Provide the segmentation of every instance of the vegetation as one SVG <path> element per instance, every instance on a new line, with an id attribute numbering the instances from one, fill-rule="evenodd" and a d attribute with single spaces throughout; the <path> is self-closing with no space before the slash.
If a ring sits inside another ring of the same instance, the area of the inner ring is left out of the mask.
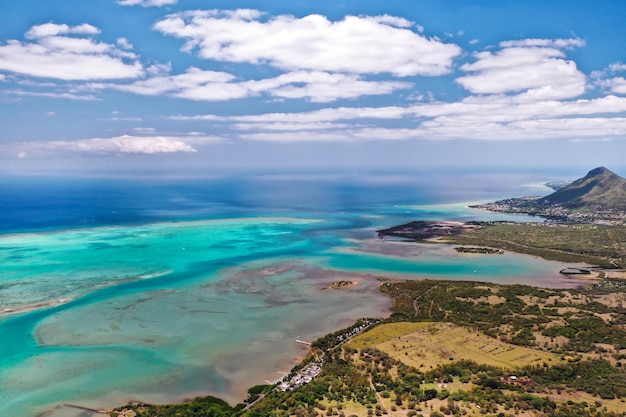
<path id="1" fill-rule="evenodd" d="M 475 229 L 464 229 L 463 234 L 447 237 L 446 241 L 457 244 L 468 245 L 479 245 L 492 247 L 539 256 L 548 259 L 566 262 L 584 262 L 609 268 L 626 268 L 626 227 L 590 224 L 581 224 L 575 225 L 565 224 L 521 223 L 480 223 Z"/>
<path id="2" fill-rule="evenodd" d="M 234 408 L 214 397 L 198 398 L 188 403 L 176 405 L 130 405 L 110 412 L 111 417 L 264 417 L 363 416 L 440 417 L 448 416 L 543 417 L 613 417 L 626 415 L 626 367 L 621 363 L 626 357 L 626 295 L 624 282 L 606 279 L 584 289 L 552 290 L 519 285 L 501 285 L 469 282 L 423 281 L 384 282 L 380 289 L 393 299 L 392 312 L 390 319 L 362 319 L 350 327 L 325 336 L 313 342 L 311 354 L 291 371 L 287 382 L 274 386 L 261 385 L 250 388 L 248 400 Z M 494 254 L 504 249 L 569 262 L 586 262 L 608 268 L 626 268 L 626 229 L 623 225 L 626 207 L 626 181 L 604 168 L 597 168 L 584 177 L 543 198 L 508 199 L 480 207 L 495 211 L 532 213 L 563 221 L 567 224 L 517 224 L 502 222 L 413 222 L 383 230 L 378 234 L 421 240 L 434 238 L 464 246 L 455 249 L 460 252 Z M 354 282 L 342 280 L 332 284 L 331 288 L 349 287 Z M 599 279 L 607 276 L 608 270 L 599 272 Z M 581 269 L 573 273 L 588 273 Z"/>
<path id="3" fill-rule="evenodd" d="M 462 247 L 456 247 L 454 248 L 457 252 L 462 253 L 487 254 L 501 254 L 505 253 L 500 249 L 498 249 L 483 247 L 470 247 L 460 246 Z"/>
<path id="4" fill-rule="evenodd" d="M 511 198 L 472 207 L 485 209 L 491 211 L 513 213 L 523 213 L 535 215 L 562 222 L 587 223 L 609 223 L 625 225 L 626 219 L 626 180 L 603 167 L 599 167 L 589 172 L 586 176 L 558 189 L 553 193 L 542 198 L 534 197 Z"/>
<path id="5" fill-rule="evenodd" d="M 548 204 L 559 204 L 572 209 L 584 209 L 593 211 L 617 209 L 622 211 L 626 210 L 626 180 L 607 169 L 603 167 L 599 167 L 589 172 L 585 177 L 581 178 L 545 197 L 539 200 Z"/>
<path id="6" fill-rule="evenodd" d="M 245 417 L 276 416 L 326 416 L 363 417 L 372 415 L 437 417 L 448 416 L 511 416 L 602 417 L 622 416 L 626 411 L 626 372 L 620 362 L 626 358 L 624 301 L 626 296 L 619 288 L 597 286 L 576 290 L 548 290 L 519 285 L 510 286 L 469 282 L 408 281 L 383 283 L 381 290 L 393 298 L 392 317 L 381 324 L 379 320 L 363 319 L 352 326 L 315 341 L 311 355 L 304 363 L 318 361 L 323 369 L 311 382 L 292 390 L 282 391 L 279 387 L 259 386 L 250 389 L 248 403 L 259 400 L 247 408 L 243 405 L 232 408 L 220 400 L 210 397 L 184 404 L 163 406 L 141 405 L 128 406 L 110 413 L 116 417 L 135 415 L 141 417 L 241 416 Z"/>

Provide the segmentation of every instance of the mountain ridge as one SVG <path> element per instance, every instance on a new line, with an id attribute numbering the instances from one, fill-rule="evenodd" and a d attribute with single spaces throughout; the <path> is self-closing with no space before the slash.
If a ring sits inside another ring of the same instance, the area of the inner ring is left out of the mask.
<path id="1" fill-rule="evenodd" d="M 469 207 L 504 213 L 520 213 L 543 217 L 548 221 L 560 223 L 594 223 L 601 224 L 626 225 L 626 180 L 603 166 L 591 170 L 584 176 L 544 197 L 531 197 L 509 198 L 490 203 L 475 205 Z"/>
<path id="2" fill-rule="evenodd" d="M 559 205 L 572 210 L 582 211 L 609 210 L 626 210 L 626 179 L 623 178 L 604 167 L 598 167 L 588 172 L 586 176 L 576 180 L 570 184 L 538 200 L 539 203 L 545 205 Z"/>

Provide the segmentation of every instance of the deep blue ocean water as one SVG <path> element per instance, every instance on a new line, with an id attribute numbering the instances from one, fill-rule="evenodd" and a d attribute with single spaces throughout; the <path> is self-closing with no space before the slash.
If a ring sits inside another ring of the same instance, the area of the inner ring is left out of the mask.
<path id="1" fill-rule="evenodd" d="M 242 400 L 246 387 L 278 378 L 303 351 L 294 339 L 312 339 L 364 316 L 387 314 L 388 300 L 378 293 L 374 275 L 414 278 L 472 279 L 568 286 L 557 275 L 561 265 L 514 254 L 495 257 L 462 256 L 446 247 L 415 247 L 416 254 L 406 257 L 366 249 L 369 242 L 377 242 L 374 230 L 414 219 L 500 219 L 535 220 L 525 216 L 496 215 L 466 208 L 467 201 L 488 201 L 509 196 L 548 194 L 549 190 L 539 184 L 554 178 L 535 173 L 364 173 L 228 175 L 180 179 L 131 178 L 19 177 L 0 179 L 0 389 L 0 416 L 29 417 L 46 412 L 49 417 L 75 417 L 81 413 L 61 404 L 70 403 L 98 408 L 114 406 L 129 400 L 172 401 L 210 392 L 234 402 Z M 360 284 L 347 291 L 321 291 L 338 277 L 354 277 Z"/>

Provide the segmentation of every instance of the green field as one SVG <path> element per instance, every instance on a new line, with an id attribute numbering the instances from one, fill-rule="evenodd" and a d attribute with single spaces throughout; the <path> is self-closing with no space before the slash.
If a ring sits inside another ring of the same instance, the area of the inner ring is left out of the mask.
<path id="1" fill-rule="evenodd" d="M 482 364 L 510 369 L 520 368 L 525 366 L 546 363 L 555 364 L 561 361 L 559 355 L 552 353 L 506 343 L 477 331 L 449 323 L 435 323 L 429 322 L 413 323 L 401 322 L 381 325 L 364 334 L 360 335 L 350 342 L 350 346 L 357 348 L 373 347 L 382 351 L 410 366 L 430 369 L 439 365 L 459 360 L 472 360 Z"/>
<path id="2" fill-rule="evenodd" d="M 557 224 L 529 223 L 495 223 L 482 225 L 474 229 L 467 230 L 459 235 L 446 237 L 444 241 L 456 244 L 486 246 L 539 256 L 546 259 L 557 260 L 567 262 L 583 262 L 608 268 L 626 268 L 626 226 L 604 226 L 592 224 Z"/>

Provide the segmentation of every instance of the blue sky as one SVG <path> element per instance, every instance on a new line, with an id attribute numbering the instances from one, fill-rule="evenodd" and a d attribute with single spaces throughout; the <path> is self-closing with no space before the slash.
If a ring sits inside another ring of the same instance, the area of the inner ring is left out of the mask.
<path id="1" fill-rule="evenodd" d="M 601 164 L 614 168 L 624 166 L 626 123 L 626 1 L 369 1 L 324 1 L 70 0 L 2 2 L 0 18 L 0 170 L 7 173 L 89 172 L 210 172 L 237 169 L 264 169 L 279 170 L 349 168 L 390 169 L 445 166 L 472 168 L 582 166 L 582 171 Z"/>

